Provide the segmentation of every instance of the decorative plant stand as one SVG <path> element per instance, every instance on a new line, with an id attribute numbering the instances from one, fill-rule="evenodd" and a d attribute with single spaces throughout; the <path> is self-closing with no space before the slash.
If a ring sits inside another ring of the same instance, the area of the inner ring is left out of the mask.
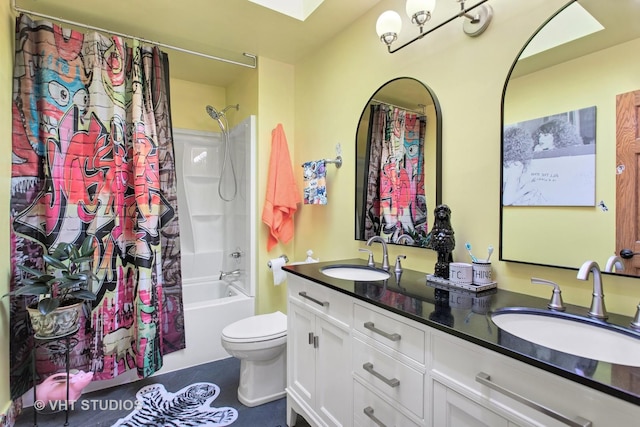
<path id="1" fill-rule="evenodd" d="M 64 335 L 49 338 L 39 337 L 34 334 L 34 345 L 32 351 L 32 364 L 33 386 L 33 423 L 34 427 L 38 427 L 38 415 L 36 391 L 37 383 L 36 355 L 37 349 L 47 344 L 56 343 L 50 347 L 50 352 L 56 354 L 65 354 L 66 390 L 66 399 L 64 403 L 60 403 L 60 408 L 64 408 L 65 412 L 65 426 L 69 426 L 69 393 L 70 365 L 69 356 L 70 350 L 78 344 L 78 339 L 74 336 L 77 332 L 77 328 L 76 330 Z M 43 402 L 43 408 L 46 406 L 47 402 Z"/>

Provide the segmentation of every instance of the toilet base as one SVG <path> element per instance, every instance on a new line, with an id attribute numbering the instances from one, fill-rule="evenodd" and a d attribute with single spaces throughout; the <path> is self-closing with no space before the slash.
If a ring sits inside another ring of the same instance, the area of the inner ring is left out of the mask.
<path id="1" fill-rule="evenodd" d="M 254 399 L 249 399 L 242 395 L 240 389 L 238 389 L 237 397 L 240 402 L 244 405 L 248 407 L 253 407 L 268 403 L 282 398 L 286 396 L 286 392 L 284 391 L 268 396 L 264 396 L 260 398 Z"/>
<path id="2" fill-rule="evenodd" d="M 251 360 L 241 359 L 239 385 L 237 395 L 240 402 L 246 406 L 253 407 L 282 398 L 286 395 L 286 347 L 279 352 L 278 356 L 270 360 Z"/>

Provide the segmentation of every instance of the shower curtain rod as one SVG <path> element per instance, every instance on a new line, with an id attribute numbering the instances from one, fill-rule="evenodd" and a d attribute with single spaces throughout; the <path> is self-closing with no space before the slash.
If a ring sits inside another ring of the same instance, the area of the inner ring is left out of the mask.
<path id="1" fill-rule="evenodd" d="M 93 26 L 44 14 L 37 12 L 21 8 L 16 5 L 14 0 L 13 3 L 13 8 L 18 12 L 24 13 L 80 27 L 126 38 L 138 40 L 142 42 L 147 43 L 177 51 L 227 63 L 257 69 L 257 56 L 249 53 L 243 52 L 243 56 L 253 59 L 253 64 L 248 64 L 207 54 L 166 44 L 146 39 Z"/>
<path id="2" fill-rule="evenodd" d="M 422 104 L 417 104 L 423 109 L 421 110 L 417 110 L 393 104 L 383 101 L 372 98 L 370 102 L 380 104 L 389 105 L 389 106 L 398 108 L 403 110 L 421 114 L 426 116 L 425 106 L 426 108 L 426 106 Z"/>

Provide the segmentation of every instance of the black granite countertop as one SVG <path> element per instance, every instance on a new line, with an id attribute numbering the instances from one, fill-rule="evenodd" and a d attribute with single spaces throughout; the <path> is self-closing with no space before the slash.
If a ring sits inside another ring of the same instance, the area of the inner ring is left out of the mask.
<path id="1" fill-rule="evenodd" d="M 499 289 L 478 292 L 453 289 L 426 280 L 427 273 L 405 269 L 399 279 L 392 274 L 388 280 L 363 282 L 330 278 L 319 271 L 324 266 L 337 264 L 366 265 L 366 261 L 359 259 L 344 260 L 284 266 L 287 272 L 369 303 L 497 352 L 640 406 L 640 367 L 624 366 L 585 358 L 561 352 L 531 343 L 501 330 L 492 322 L 490 314 L 497 309 L 505 307 L 525 307 L 545 309 L 549 300 Z M 610 313 L 607 322 L 626 327 L 632 319 L 626 316 Z M 567 304 L 567 312 L 587 317 L 588 308 Z"/>

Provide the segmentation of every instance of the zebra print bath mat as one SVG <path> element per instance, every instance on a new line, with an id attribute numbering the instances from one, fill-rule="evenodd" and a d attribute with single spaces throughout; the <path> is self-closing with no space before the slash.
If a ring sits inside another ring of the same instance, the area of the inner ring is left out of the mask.
<path id="1" fill-rule="evenodd" d="M 220 395 L 220 388 L 215 384 L 203 382 L 192 384 L 175 393 L 168 392 L 162 384 L 154 384 L 143 387 L 136 393 L 137 407 L 126 417 L 118 420 L 112 427 L 132 427 L 155 426 L 188 427 L 203 426 L 210 427 L 227 426 L 233 423 L 238 417 L 238 413 L 236 409 L 229 407 L 216 408 L 209 405 Z"/>

